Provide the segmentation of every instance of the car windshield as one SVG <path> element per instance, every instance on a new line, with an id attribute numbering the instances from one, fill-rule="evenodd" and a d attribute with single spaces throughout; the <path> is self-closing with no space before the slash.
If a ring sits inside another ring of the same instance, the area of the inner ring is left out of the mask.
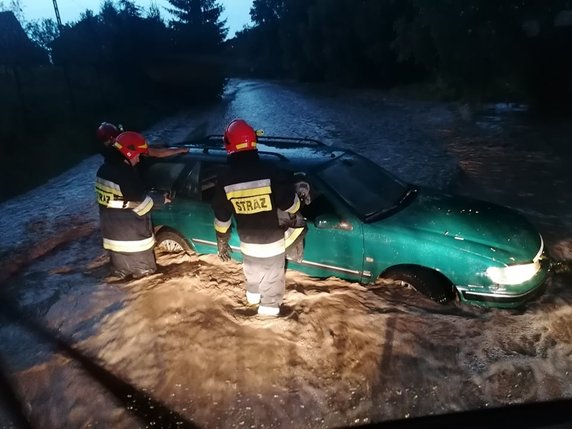
<path id="1" fill-rule="evenodd" d="M 349 153 L 341 157 L 318 172 L 317 176 L 331 187 L 345 202 L 351 206 L 362 219 L 372 220 L 372 218 L 394 209 L 403 201 L 410 191 L 410 186 L 396 178 L 376 164 L 356 154 Z"/>

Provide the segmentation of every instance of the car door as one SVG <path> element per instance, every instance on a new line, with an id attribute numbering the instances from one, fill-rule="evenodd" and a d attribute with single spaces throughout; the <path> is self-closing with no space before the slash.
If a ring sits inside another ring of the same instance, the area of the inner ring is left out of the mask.
<path id="1" fill-rule="evenodd" d="M 176 159 L 159 159 L 145 160 L 137 167 L 147 188 L 149 196 L 154 200 L 154 205 L 152 215 L 154 225 L 171 225 L 173 221 L 172 211 L 175 205 L 171 204 L 164 204 L 165 199 L 165 195 L 175 198 L 177 188 L 182 176 L 192 169 L 192 165 L 189 164 L 189 161 L 182 158 Z"/>
<path id="2" fill-rule="evenodd" d="M 312 200 L 310 204 L 302 208 L 302 213 L 307 222 L 308 231 L 304 241 L 304 256 L 302 262 L 288 261 L 288 267 L 302 271 L 313 276 L 323 277 L 334 276 L 355 281 L 362 281 L 363 259 L 363 231 L 361 222 L 330 192 L 316 181 L 308 180 L 312 190 Z"/>
<path id="3" fill-rule="evenodd" d="M 211 205 L 218 176 L 226 168 L 226 163 L 206 161 L 199 162 L 181 183 L 179 189 L 177 198 L 176 211 L 173 215 L 175 229 L 186 237 L 198 253 L 217 253 L 216 237 L 214 226 L 214 215 Z M 234 251 L 232 256 L 241 260 L 238 250 L 239 242 L 234 226 L 231 233 L 230 244 Z"/>

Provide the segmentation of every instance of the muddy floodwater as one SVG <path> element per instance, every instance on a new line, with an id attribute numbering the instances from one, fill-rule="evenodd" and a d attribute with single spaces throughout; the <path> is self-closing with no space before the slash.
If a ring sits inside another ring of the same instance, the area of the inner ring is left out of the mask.
<path id="1" fill-rule="evenodd" d="M 520 211 L 538 228 L 553 259 L 560 261 L 542 296 L 518 310 L 490 310 L 454 303 L 440 305 L 399 284 L 379 282 L 372 288 L 334 278 L 319 280 L 288 270 L 284 318 L 260 319 L 245 301 L 241 266 L 234 262 L 222 263 L 214 255 L 157 254 L 160 271 L 149 278 L 119 283 L 107 282 L 108 258 L 102 249 L 92 182 L 102 158 L 94 156 L 37 189 L 0 205 L 1 263 L 0 361 L 5 395 L 0 396 L 0 427 L 77 428 L 191 427 L 210 428 L 330 428 L 572 397 L 572 184 L 571 151 L 565 142 L 572 128 L 566 120 L 535 120 L 525 107 L 501 104 L 474 111 L 463 105 L 412 100 L 377 91 L 335 90 L 331 88 L 249 80 L 231 80 L 221 103 L 161 120 L 144 134 L 156 143 L 171 143 L 211 133 L 220 134 L 229 121 L 240 116 L 270 135 L 314 138 L 362 153 L 406 181 L 492 201 Z"/>

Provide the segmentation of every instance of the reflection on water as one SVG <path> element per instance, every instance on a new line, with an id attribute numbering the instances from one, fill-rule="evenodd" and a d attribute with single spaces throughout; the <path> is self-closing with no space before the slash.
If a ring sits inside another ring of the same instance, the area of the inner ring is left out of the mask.
<path id="1" fill-rule="evenodd" d="M 501 132 L 509 126 L 514 126 L 519 123 L 525 123 L 526 119 L 526 115 L 529 111 L 528 106 L 522 104 L 512 103 L 497 103 L 485 105 L 472 119 L 474 120 L 476 126 L 491 131 Z"/>
<path id="2" fill-rule="evenodd" d="M 524 107 L 510 108 L 495 107 L 476 114 L 474 125 L 468 124 L 444 135 L 448 150 L 458 158 L 461 173 L 455 187 L 455 191 L 496 202 L 519 210 L 525 214 L 546 236 L 551 253 L 559 259 L 568 258 L 566 248 L 572 248 L 572 171 L 569 164 L 572 160 L 563 150 L 566 146 L 567 134 L 558 135 L 551 131 L 552 123 L 541 122 L 533 117 Z"/>

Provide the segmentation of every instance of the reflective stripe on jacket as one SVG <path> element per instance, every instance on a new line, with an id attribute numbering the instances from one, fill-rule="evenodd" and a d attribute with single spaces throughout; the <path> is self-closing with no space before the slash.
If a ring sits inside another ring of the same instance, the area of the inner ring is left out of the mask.
<path id="1" fill-rule="evenodd" d="M 98 204 L 108 208 L 121 209 L 131 209 L 140 216 L 147 214 L 153 208 L 153 201 L 149 196 L 145 196 L 144 201 L 129 201 L 124 198 L 120 185 L 109 180 L 104 179 L 100 177 L 96 177 L 95 187 Z"/>
<path id="2" fill-rule="evenodd" d="M 283 238 L 271 243 L 258 244 L 254 243 L 248 243 L 241 241 L 240 245 L 240 249 L 243 254 L 254 257 L 265 258 L 276 256 L 280 254 L 285 252 L 285 241 Z"/>
<path id="3" fill-rule="evenodd" d="M 305 231 L 305 227 L 301 227 L 297 228 L 289 228 L 284 232 L 285 240 L 285 247 L 288 247 L 293 244 L 296 239 Z"/>
<path id="4" fill-rule="evenodd" d="M 280 227 L 278 220 L 277 209 L 290 212 L 294 212 L 300 208 L 300 202 L 293 185 L 285 173 L 258 160 L 258 155 L 253 151 L 233 153 L 230 158 L 230 168 L 218 178 L 215 193 L 212 204 L 215 216 L 214 227 L 217 232 L 224 233 L 230 229 L 232 215 L 236 220 L 237 229 L 241 244 L 241 251 L 246 255 L 258 257 L 268 257 L 275 256 L 285 251 L 285 240 L 284 229 Z"/>
<path id="5" fill-rule="evenodd" d="M 145 186 L 135 168 L 129 164 L 122 162 L 106 162 L 98 170 L 96 178 L 96 192 L 100 215 L 100 223 L 103 240 L 103 247 L 111 251 L 132 253 L 151 249 L 155 242 L 149 213 L 153 205 L 153 201 L 146 193 Z"/>

